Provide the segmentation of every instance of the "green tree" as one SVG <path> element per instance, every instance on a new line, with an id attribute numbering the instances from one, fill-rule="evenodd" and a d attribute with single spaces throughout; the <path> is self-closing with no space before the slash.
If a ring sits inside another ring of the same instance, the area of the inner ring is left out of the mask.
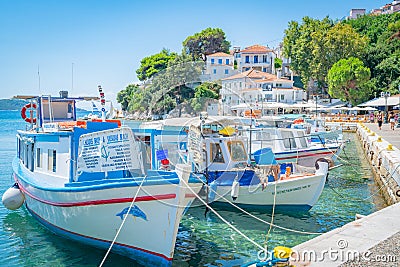
<path id="1" fill-rule="evenodd" d="M 200 81 L 199 77 L 205 62 L 199 61 L 192 61 L 190 56 L 183 54 L 177 56 L 174 60 L 170 61 L 167 68 L 163 71 L 154 76 L 150 85 L 150 90 L 152 94 L 152 98 L 150 107 L 152 111 L 159 112 L 168 112 L 168 109 L 172 109 L 179 103 L 183 103 L 193 96 L 194 92 L 191 88 L 194 84 Z"/>
<path id="2" fill-rule="evenodd" d="M 311 63 L 312 73 L 312 78 L 317 81 L 321 88 L 327 87 L 327 77 L 329 69 L 337 62 L 341 59 L 343 59 L 351 57 L 362 58 L 365 52 L 368 43 L 368 39 L 358 34 L 349 24 L 338 23 L 332 27 L 320 28 L 312 34 L 312 59 Z"/>
<path id="3" fill-rule="evenodd" d="M 318 68 L 318 63 L 314 64 L 314 57 L 313 53 L 315 53 L 316 44 L 322 42 L 321 38 L 334 23 L 327 17 L 320 21 L 306 16 L 302 18 L 302 23 L 300 24 L 294 21 L 290 21 L 288 27 L 285 31 L 284 42 L 283 40 L 284 48 L 284 53 L 285 57 L 291 58 L 291 68 L 301 76 L 301 81 L 307 86 L 309 80 L 315 76 L 314 69 L 315 64 Z"/>
<path id="4" fill-rule="evenodd" d="M 196 111 L 200 111 L 203 110 L 207 102 L 212 99 L 218 99 L 219 97 L 219 92 L 222 87 L 220 84 L 213 82 L 205 82 L 195 88 L 195 91 L 194 98 L 191 99 L 191 104 L 192 108 Z"/>
<path id="5" fill-rule="evenodd" d="M 118 92 L 117 97 L 117 102 L 121 104 L 121 106 L 122 110 L 127 111 L 128 109 L 129 102 L 131 101 L 134 91 L 137 90 L 138 86 L 134 84 L 129 84 L 125 89 Z"/>
<path id="6" fill-rule="evenodd" d="M 184 53 L 191 55 L 194 60 L 198 60 L 201 59 L 205 61 L 207 55 L 218 52 L 222 52 L 229 53 L 230 42 L 226 40 L 225 34 L 223 30 L 219 28 L 208 28 L 200 32 L 188 37 L 183 41 L 183 45 Z"/>
<path id="7" fill-rule="evenodd" d="M 139 111 L 145 111 L 149 106 L 149 105 L 151 98 L 151 94 L 148 88 L 142 87 L 137 86 L 139 85 L 129 84 L 125 89 L 120 91 L 117 95 L 117 102 L 121 104 L 122 109 L 128 111 L 132 112 Z"/>
<path id="8" fill-rule="evenodd" d="M 150 78 L 155 74 L 167 68 L 169 62 L 177 57 L 177 54 L 170 51 L 164 48 L 161 52 L 144 58 L 141 60 L 141 64 L 139 68 L 139 69 L 136 70 L 137 76 L 140 81 L 143 81 Z"/>
<path id="9" fill-rule="evenodd" d="M 274 61 L 274 68 L 276 69 L 280 69 L 282 66 L 282 59 L 278 58 L 275 58 Z"/>
<path id="10" fill-rule="evenodd" d="M 365 67 L 362 61 L 357 58 L 351 57 L 347 59 L 342 59 L 335 63 L 329 71 L 328 75 L 329 93 L 332 97 L 339 98 L 344 101 L 349 101 L 353 105 L 359 104 L 359 103 L 368 99 L 370 92 L 370 88 L 368 83 L 367 83 L 370 78 L 370 72 L 369 68 Z"/>

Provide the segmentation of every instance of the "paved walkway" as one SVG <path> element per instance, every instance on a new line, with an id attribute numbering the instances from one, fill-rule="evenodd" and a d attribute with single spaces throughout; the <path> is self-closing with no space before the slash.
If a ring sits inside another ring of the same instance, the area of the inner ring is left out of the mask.
<path id="1" fill-rule="evenodd" d="M 389 123 L 385 124 L 382 125 L 382 130 L 378 130 L 378 124 L 376 123 L 365 123 L 365 127 L 366 126 L 372 131 L 383 138 L 384 139 L 389 142 L 394 146 L 400 149 L 400 128 L 396 128 L 396 126 L 395 125 L 395 130 L 391 130 L 390 128 L 390 124 Z"/>

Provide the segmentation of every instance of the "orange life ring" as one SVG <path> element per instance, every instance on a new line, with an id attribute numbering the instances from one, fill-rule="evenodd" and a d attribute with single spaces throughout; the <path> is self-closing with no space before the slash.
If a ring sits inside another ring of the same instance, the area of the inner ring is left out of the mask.
<path id="1" fill-rule="evenodd" d="M 304 123 L 304 119 L 302 118 L 298 118 L 294 120 L 293 123 L 296 124 Z"/>
<path id="2" fill-rule="evenodd" d="M 24 106 L 23 107 L 21 110 L 21 114 L 22 120 L 23 118 L 26 122 L 31 123 L 36 123 L 36 118 L 31 119 L 31 118 L 26 116 L 26 113 L 27 109 L 35 109 L 37 108 L 36 104 L 32 103 L 29 103 Z M 33 112 L 32 110 L 31 112 Z"/>

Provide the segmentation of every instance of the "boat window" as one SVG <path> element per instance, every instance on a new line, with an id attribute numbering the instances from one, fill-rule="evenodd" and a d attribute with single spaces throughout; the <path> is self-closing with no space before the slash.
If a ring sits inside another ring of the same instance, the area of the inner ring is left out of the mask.
<path id="1" fill-rule="evenodd" d="M 256 135 L 256 140 L 259 141 L 269 141 L 271 138 L 270 133 L 266 132 L 257 132 Z"/>
<path id="2" fill-rule="evenodd" d="M 25 167 L 29 168 L 28 167 L 28 145 L 24 145 L 24 160 L 23 160 Z"/>
<path id="3" fill-rule="evenodd" d="M 293 133 L 289 131 L 282 131 L 282 134 L 284 146 L 286 148 L 292 149 L 290 148 L 297 148 Z"/>
<path id="4" fill-rule="evenodd" d="M 242 141 L 229 141 L 227 142 L 228 146 L 228 149 L 230 153 L 231 157 L 233 161 L 247 161 L 247 155 L 245 151 L 244 146 Z"/>
<path id="5" fill-rule="evenodd" d="M 42 153 L 41 148 L 37 148 L 36 151 L 36 167 L 41 168 L 42 166 Z"/>
<path id="6" fill-rule="evenodd" d="M 34 148 L 33 144 L 30 144 L 29 147 L 29 154 L 30 162 L 29 167 L 30 171 L 32 171 L 33 173 L 34 169 L 35 161 Z"/>
<path id="7" fill-rule="evenodd" d="M 306 148 L 307 146 L 307 141 L 305 137 L 303 132 L 299 132 L 299 136 L 300 144 L 302 148 Z"/>
<path id="8" fill-rule="evenodd" d="M 225 162 L 221 148 L 219 143 L 210 143 L 211 153 L 210 153 L 212 161 L 212 162 L 223 163 Z"/>
<path id="9" fill-rule="evenodd" d="M 48 170 L 53 171 L 51 172 L 56 172 L 56 150 L 50 149 L 48 151 Z"/>

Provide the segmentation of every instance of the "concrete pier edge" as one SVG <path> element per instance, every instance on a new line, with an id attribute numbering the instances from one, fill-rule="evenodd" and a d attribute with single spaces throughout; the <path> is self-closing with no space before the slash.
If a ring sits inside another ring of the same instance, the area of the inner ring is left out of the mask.
<path id="1" fill-rule="evenodd" d="M 362 144 L 366 156 L 372 166 L 374 177 L 386 201 L 390 206 L 359 219 L 298 245 L 293 248 L 294 254 L 290 263 L 297 267 L 308 266 L 365 266 L 366 261 L 369 266 L 400 266 L 400 248 L 397 246 L 390 245 L 395 236 L 400 234 L 400 151 L 399 149 L 400 135 L 398 130 L 393 136 L 393 132 L 379 130 L 374 124 L 358 124 L 356 132 Z M 391 260 L 395 262 L 376 262 L 376 255 L 385 254 L 385 251 L 379 251 L 389 246 L 395 250 Z M 396 146 L 391 143 L 395 142 Z"/>

